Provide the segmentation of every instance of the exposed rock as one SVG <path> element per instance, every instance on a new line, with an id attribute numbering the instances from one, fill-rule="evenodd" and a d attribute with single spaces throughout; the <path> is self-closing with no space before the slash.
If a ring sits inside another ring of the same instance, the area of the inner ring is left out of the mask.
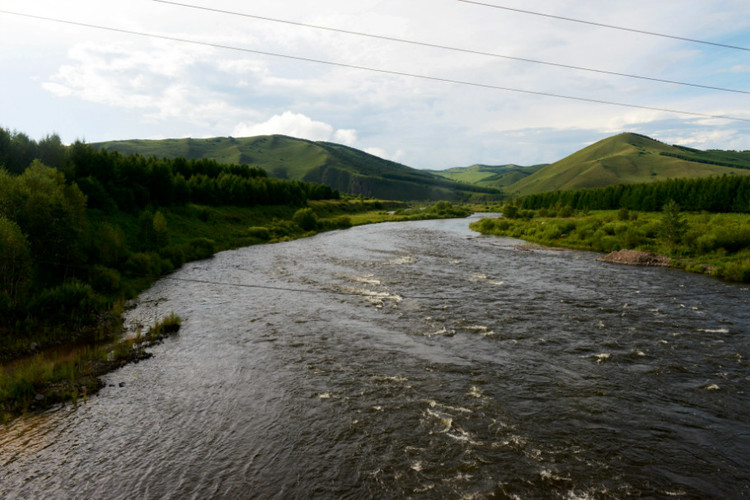
<path id="1" fill-rule="evenodd" d="M 647 252 L 623 249 L 618 251 L 612 252 L 601 258 L 599 260 L 603 262 L 632 265 L 646 266 L 669 267 L 671 259 L 665 256 Z"/>

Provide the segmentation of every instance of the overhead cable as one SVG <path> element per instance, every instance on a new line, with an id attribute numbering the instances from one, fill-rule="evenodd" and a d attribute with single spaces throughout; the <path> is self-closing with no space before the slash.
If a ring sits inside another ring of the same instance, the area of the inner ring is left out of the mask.
<path id="1" fill-rule="evenodd" d="M 692 87 L 725 92 L 740 93 L 750 95 L 749 91 L 699 84 L 617 72 L 592 68 L 507 55 L 419 41 L 335 28 L 256 15 L 207 7 L 166 0 L 152 0 L 155 2 L 199 10 L 212 12 L 302 27 L 382 40 L 452 51 L 470 54 L 504 59 L 576 70 L 663 83 Z"/>
<path id="2" fill-rule="evenodd" d="M 746 51 L 750 51 L 750 48 L 739 46 L 672 35 L 619 26 L 584 20 L 525 10 L 486 3 L 473 0 L 457 0 L 460 2 L 472 4 L 515 12 L 539 16 L 561 20 L 591 25 L 613 29 L 660 37 L 725 48 Z"/>
<path id="3" fill-rule="evenodd" d="M 391 75 L 459 85 L 532 95 L 614 106 L 670 113 L 704 118 L 723 119 L 734 121 L 750 122 L 750 118 L 746 118 L 727 115 L 720 115 L 627 103 L 566 95 L 548 92 L 530 90 L 447 78 L 357 65 L 278 53 L 177 37 L 131 30 L 61 19 L 4 10 L 0 9 L 0 13 L 65 24 L 131 35 L 223 49 L 319 64 Z"/>

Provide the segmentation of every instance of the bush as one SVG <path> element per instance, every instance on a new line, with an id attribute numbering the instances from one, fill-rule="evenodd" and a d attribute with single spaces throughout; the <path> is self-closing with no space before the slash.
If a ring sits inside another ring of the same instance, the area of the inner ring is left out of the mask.
<path id="1" fill-rule="evenodd" d="M 574 210 L 570 205 L 566 205 L 566 206 L 561 208 L 558 213 L 558 217 L 563 218 L 568 218 L 573 216 L 574 214 Z"/>
<path id="2" fill-rule="evenodd" d="M 185 263 L 186 259 L 185 253 L 186 253 L 186 245 L 171 245 L 166 247 L 159 250 L 159 255 L 164 259 L 169 260 L 173 268 L 179 268 Z"/>
<path id="3" fill-rule="evenodd" d="M 268 228 L 255 226 L 248 228 L 248 234 L 249 236 L 263 241 L 267 241 L 271 238 L 271 234 Z"/>
<path id="4" fill-rule="evenodd" d="M 747 260 L 731 262 L 724 265 L 719 272 L 720 276 L 727 280 L 746 283 L 750 282 L 750 259 L 745 259 Z"/>
<path id="5" fill-rule="evenodd" d="M 294 213 L 292 220 L 296 224 L 305 231 L 312 231 L 316 229 L 318 225 L 318 217 L 311 208 L 303 208 Z"/>
<path id="6" fill-rule="evenodd" d="M 92 323 L 99 312 L 103 311 L 106 306 L 106 300 L 95 292 L 91 286 L 79 281 L 73 280 L 51 289 L 42 291 L 33 302 L 30 308 L 35 316 L 56 324 L 71 325 L 80 325 Z"/>
<path id="7" fill-rule="evenodd" d="M 121 280 L 121 274 L 116 270 L 104 266 L 98 265 L 92 268 L 89 272 L 89 281 L 90 283 L 96 291 L 107 294 L 112 294 L 120 290 Z"/>
<path id="8" fill-rule="evenodd" d="M 125 263 L 124 268 L 127 275 L 134 277 L 157 276 L 173 271 L 175 267 L 171 261 L 162 257 L 154 252 L 139 252 L 130 255 Z"/>
<path id="9" fill-rule="evenodd" d="M 188 242 L 189 251 L 186 255 L 186 260 L 197 260 L 209 258 L 213 256 L 215 252 L 215 245 L 214 241 L 207 238 L 194 238 Z"/>

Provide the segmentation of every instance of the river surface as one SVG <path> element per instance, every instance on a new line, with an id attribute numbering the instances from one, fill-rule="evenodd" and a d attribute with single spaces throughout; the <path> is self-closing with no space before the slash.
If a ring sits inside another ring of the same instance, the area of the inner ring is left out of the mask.
<path id="1" fill-rule="evenodd" d="M 518 248 L 519 240 L 476 236 L 465 219 L 371 225 L 295 241 L 230 251 L 187 265 L 140 296 L 139 305 L 126 314 L 129 325 L 149 324 L 173 311 L 184 319 L 179 335 L 152 349 L 155 357 L 107 375 L 108 387 L 78 406 L 67 405 L 0 427 L 0 498 L 212 499 L 271 498 L 564 498 L 750 498 L 750 292 L 748 288 L 670 269 L 633 267 L 599 263 L 593 253 Z"/>

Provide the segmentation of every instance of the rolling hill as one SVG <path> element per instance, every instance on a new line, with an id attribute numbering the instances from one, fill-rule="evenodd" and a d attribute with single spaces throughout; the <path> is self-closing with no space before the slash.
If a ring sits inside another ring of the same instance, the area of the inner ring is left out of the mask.
<path id="1" fill-rule="evenodd" d="M 653 182 L 674 178 L 689 178 L 742 174 L 750 174 L 750 151 L 741 152 L 713 150 L 704 151 L 680 146 L 671 146 L 639 134 L 623 133 L 599 141 L 557 162 L 550 164 L 504 188 L 510 195 L 525 195 L 550 191 L 602 187 L 613 185 Z"/>
<path id="2" fill-rule="evenodd" d="M 484 165 L 478 164 L 467 167 L 457 167 L 444 170 L 430 170 L 431 173 L 451 179 L 460 182 L 469 183 L 492 188 L 502 189 L 522 179 L 544 167 L 546 164 L 526 167 L 512 164 L 506 165 Z"/>
<path id="3" fill-rule="evenodd" d="M 393 200 L 440 200 L 461 201 L 488 197 L 497 198 L 501 196 L 500 190 L 490 187 L 460 182 L 380 158 L 350 147 L 326 142 L 318 142 L 277 135 L 243 138 L 222 137 L 206 139 L 133 140 L 96 143 L 92 146 L 127 154 L 136 153 L 141 155 L 170 158 L 183 157 L 190 159 L 209 158 L 223 163 L 246 164 L 265 169 L 270 176 L 285 179 L 293 179 L 326 184 L 344 193 Z"/>

